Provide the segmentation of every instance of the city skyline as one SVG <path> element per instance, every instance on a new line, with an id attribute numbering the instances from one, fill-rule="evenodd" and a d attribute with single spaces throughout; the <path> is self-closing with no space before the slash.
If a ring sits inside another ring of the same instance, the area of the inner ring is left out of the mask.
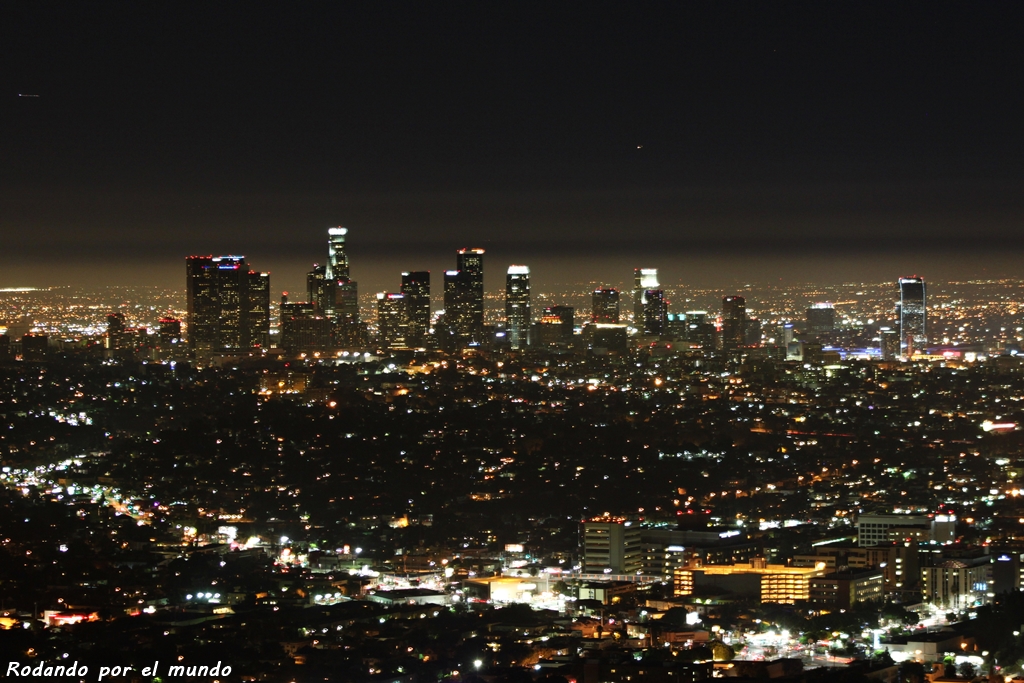
<path id="1" fill-rule="evenodd" d="M 0 643 L 7 678 L 290 683 L 737 683 L 1024 682 L 1024 91 L 1023 4 L 1006 2 L 570 3 L 44 3 L 14 0 L 0 5 L 0 527 Z"/>

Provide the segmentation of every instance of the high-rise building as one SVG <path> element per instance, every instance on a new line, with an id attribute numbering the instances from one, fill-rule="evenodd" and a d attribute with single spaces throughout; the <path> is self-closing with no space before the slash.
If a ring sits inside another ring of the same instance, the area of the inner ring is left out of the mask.
<path id="1" fill-rule="evenodd" d="M 707 311 L 692 310 L 686 312 L 687 329 L 686 336 L 686 340 L 693 346 L 697 346 L 703 349 L 710 349 L 714 348 L 715 329 L 713 324 L 707 320 Z"/>
<path id="2" fill-rule="evenodd" d="M 665 329 L 667 317 L 667 304 L 665 300 L 663 290 L 657 289 L 646 289 L 643 294 L 643 319 L 642 330 L 644 335 L 661 335 L 665 333 Z"/>
<path id="3" fill-rule="evenodd" d="M 287 302 L 285 297 L 282 301 L 279 315 L 281 330 L 280 347 L 292 353 L 325 351 L 333 348 L 333 324 L 317 307 L 313 302 Z"/>
<path id="4" fill-rule="evenodd" d="M 583 573 L 594 574 L 608 573 L 621 575 L 634 574 L 642 567 L 641 531 L 638 525 L 626 519 L 607 517 L 598 517 L 583 522 Z"/>
<path id="5" fill-rule="evenodd" d="M 924 351 L 928 341 L 926 329 L 926 286 L 922 277 L 915 276 L 899 279 L 900 298 L 899 315 L 901 350 L 902 355 L 910 356 L 919 351 Z"/>
<path id="6" fill-rule="evenodd" d="M 187 274 L 188 345 L 191 351 L 209 351 L 219 349 L 265 347 L 269 336 L 269 274 L 250 270 L 243 256 L 191 256 L 186 259 Z"/>
<path id="7" fill-rule="evenodd" d="M 746 329 L 747 317 L 745 299 L 741 296 L 727 296 L 723 298 L 722 331 L 723 350 L 734 350 L 743 346 L 746 340 Z"/>
<path id="8" fill-rule="evenodd" d="M 573 306 L 557 305 L 544 308 L 544 316 L 559 318 L 563 337 L 570 341 L 574 333 L 575 319 L 575 310 Z"/>
<path id="9" fill-rule="evenodd" d="M 335 302 L 334 281 L 327 276 L 327 265 L 314 264 L 313 270 L 307 274 L 307 282 L 308 300 L 319 314 L 333 318 Z"/>
<path id="10" fill-rule="evenodd" d="M 900 352 L 900 343 L 898 331 L 888 326 L 879 327 L 879 338 L 880 356 L 882 360 L 892 360 L 898 357 Z"/>
<path id="11" fill-rule="evenodd" d="M 530 339 L 531 345 L 541 348 L 565 348 L 572 344 L 574 332 L 574 308 L 567 306 L 552 306 L 544 309 L 539 319 L 533 324 Z"/>
<path id="12" fill-rule="evenodd" d="M 247 319 L 248 335 L 248 346 L 269 347 L 270 313 L 270 292 L 269 273 L 263 272 L 249 271 L 247 275 L 248 281 L 247 303 L 248 307 Z"/>
<path id="13" fill-rule="evenodd" d="M 351 346 L 358 345 L 365 341 L 365 326 L 361 324 L 358 300 L 358 285 L 350 276 L 349 260 L 346 248 L 346 237 L 349 229 L 340 226 L 328 229 L 328 262 L 322 272 L 323 282 L 320 281 L 321 273 L 319 265 L 307 276 L 310 289 L 310 300 L 318 305 L 320 310 L 334 322 L 335 342 L 341 346 Z"/>
<path id="14" fill-rule="evenodd" d="M 401 293 L 390 293 L 382 292 L 377 294 L 378 338 L 382 346 L 387 348 L 406 345 L 407 322 L 408 318 L 406 308 L 406 303 L 405 295 Z"/>
<path id="15" fill-rule="evenodd" d="M 757 347 L 761 345 L 763 334 L 761 319 L 753 318 L 748 318 L 746 322 L 744 333 L 744 342 L 746 346 L 753 347 Z"/>
<path id="16" fill-rule="evenodd" d="M 346 242 L 347 228 L 340 227 L 328 228 L 329 239 L 328 252 L 329 259 L 326 269 L 326 277 L 334 279 L 347 279 L 350 277 L 349 268 L 349 262 L 346 249 Z"/>
<path id="17" fill-rule="evenodd" d="M 161 347 L 165 348 L 169 348 L 180 343 L 182 335 L 182 327 L 180 319 L 164 317 L 159 320 L 159 339 Z"/>
<path id="18" fill-rule="evenodd" d="M 635 328 L 642 330 L 644 321 L 644 292 L 647 290 L 656 290 L 660 288 L 658 280 L 658 272 L 656 268 L 635 268 L 634 273 L 633 306 L 633 324 Z"/>
<path id="19" fill-rule="evenodd" d="M 620 319 L 619 294 L 619 290 L 612 288 L 600 288 L 595 290 L 592 295 L 592 309 L 591 322 L 595 323 L 612 324 L 618 324 Z"/>
<path id="20" fill-rule="evenodd" d="M 806 324 L 808 333 L 814 335 L 832 333 L 835 329 L 835 311 L 832 303 L 825 302 L 820 302 L 812 305 L 806 312 Z"/>
<path id="21" fill-rule="evenodd" d="M 509 344 L 512 349 L 521 349 L 529 345 L 529 332 L 532 321 L 530 303 L 530 271 L 528 266 L 520 265 L 510 265 L 507 271 L 506 286 L 506 333 Z"/>
<path id="22" fill-rule="evenodd" d="M 430 271 L 425 271 L 402 272 L 401 287 L 401 292 L 404 296 L 407 328 L 406 333 L 406 343 L 410 346 L 420 346 L 424 344 L 430 327 L 431 308 L 430 289 Z"/>
<path id="23" fill-rule="evenodd" d="M 458 251 L 457 270 L 446 271 L 444 276 L 445 326 L 457 345 L 482 341 L 484 322 L 483 249 L 462 249 Z"/>

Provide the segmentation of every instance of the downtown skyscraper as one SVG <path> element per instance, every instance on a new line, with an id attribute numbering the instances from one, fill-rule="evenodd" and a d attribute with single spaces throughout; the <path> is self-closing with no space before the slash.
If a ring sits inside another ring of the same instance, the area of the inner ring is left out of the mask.
<path id="1" fill-rule="evenodd" d="M 899 279 L 898 283 L 900 292 L 899 315 L 900 339 L 900 347 L 902 355 L 910 356 L 919 351 L 923 352 L 928 342 L 926 321 L 927 315 L 926 286 L 923 278 L 913 276 Z"/>
<path id="2" fill-rule="evenodd" d="M 186 259 L 187 315 L 188 346 L 191 352 L 206 352 L 224 349 L 242 349 L 269 346 L 269 273 L 252 271 L 243 256 L 191 256 Z"/>
<path id="3" fill-rule="evenodd" d="M 633 323 L 634 327 L 641 331 L 644 329 L 644 313 L 645 291 L 650 290 L 656 290 L 660 288 L 658 280 L 658 270 L 655 268 L 635 268 L 634 273 L 633 304 Z"/>
<path id="4" fill-rule="evenodd" d="M 430 271 L 408 271 L 401 274 L 401 292 L 404 296 L 406 323 L 406 341 L 409 346 L 421 346 L 425 343 L 430 327 L 431 310 L 430 285 Z"/>
<path id="5" fill-rule="evenodd" d="M 481 343 L 483 339 L 484 321 L 483 249 L 460 249 L 457 253 L 457 269 L 444 272 L 444 287 L 445 325 L 448 337 L 457 344 Z"/>
<path id="6" fill-rule="evenodd" d="M 618 324 L 620 319 L 620 301 L 619 290 L 612 288 L 598 288 L 592 292 L 592 306 L 591 323 L 614 324 Z"/>
<path id="7" fill-rule="evenodd" d="M 529 331 L 532 324 L 530 302 L 530 272 L 529 267 L 521 265 L 510 265 L 507 271 L 505 312 L 506 320 L 506 333 L 510 347 L 514 349 L 520 349 L 526 347 L 529 343 Z"/>
<path id="8" fill-rule="evenodd" d="M 737 349 L 743 346 L 746 342 L 747 313 L 745 300 L 743 296 L 734 295 L 723 297 L 722 320 L 722 348 L 728 351 Z"/>

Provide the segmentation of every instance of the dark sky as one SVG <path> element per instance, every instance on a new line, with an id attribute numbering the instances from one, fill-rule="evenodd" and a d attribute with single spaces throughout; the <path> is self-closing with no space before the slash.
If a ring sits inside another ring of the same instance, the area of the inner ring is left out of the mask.
<path id="1" fill-rule="evenodd" d="M 246 253 L 257 267 L 273 271 L 276 288 L 297 288 L 308 264 L 324 258 L 326 226 L 349 226 L 354 274 L 368 289 L 397 288 L 397 270 L 452 267 L 457 246 L 485 246 L 489 252 L 489 283 L 511 262 L 529 262 L 551 283 L 578 278 L 623 282 L 634 265 L 658 265 L 671 280 L 698 283 L 707 278 L 894 278 L 911 270 L 942 279 L 992 273 L 1024 276 L 1024 63 L 1020 36 L 1024 4 L 1006 3 L 671 3 L 69 3 L 11 2 L 0 5 L 0 285 L 182 283 L 186 253 Z"/>

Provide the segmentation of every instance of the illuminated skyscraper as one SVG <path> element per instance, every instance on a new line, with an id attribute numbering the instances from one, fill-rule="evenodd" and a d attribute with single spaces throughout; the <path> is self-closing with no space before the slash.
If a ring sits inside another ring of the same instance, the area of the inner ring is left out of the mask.
<path id="1" fill-rule="evenodd" d="M 532 322 L 530 304 L 530 272 L 529 267 L 521 265 L 512 265 L 507 269 L 505 310 L 506 316 L 506 333 L 511 349 L 518 349 L 525 348 L 528 344 L 529 331 Z"/>
<path id="2" fill-rule="evenodd" d="M 914 276 L 907 278 L 900 278 L 898 282 L 900 290 L 899 322 L 900 326 L 901 354 L 909 356 L 919 351 L 924 351 L 928 342 L 926 330 L 926 286 L 922 277 Z"/>
<path id="3" fill-rule="evenodd" d="M 483 249 L 462 249 L 458 251 L 457 270 L 445 272 L 444 280 L 445 324 L 449 335 L 454 336 L 457 344 L 462 344 L 482 341 L 484 321 Z"/>
<path id="4" fill-rule="evenodd" d="M 269 333 L 269 274 L 250 271 L 243 256 L 191 256 L 186 259 L 187 277 L 188 342 L 191 352 L 230 348 L 247 348 L 266 346 Z"/>
<path id="5" fill-rule="evenodd" d="M 250 271 L 246 274 L 248 278 L 247 289 L 247 302 L 248 310 L 246 318 L 247 336 L 247 346 L 269 347 L 270 311 L 270 294 L 269 273 L 263 272 Z"/>
<path id="6" fill-rule="evenodd" d="M 667 304 L 665 300 L 663 290 L 657 289 L 646 289 L 643 294 L 643 301 L 642 332 L 646 335 L 660 335 L 665 333 L 667 317 Z"/>
<path id="7" fill-rule="evenodd" d="M 734 350 L 743 346 L 746 340 L 746 330 L 747 316 L 745 302 L 745 298 L 741 296 L 727 296 L 723 298 L 722 331 L 723 350 Z"/>
<path id="8" fill-rule="evenodd" d="M 406 342 L 408 346 L 422 346 L 429 332 L 431 312 L 430 285 L 430 272 L 426 271 L 402 272 L 401 291 L 404 297 L 407 321 Z"/>
<path id="9" fill-rule="evenodd" d="M 319 315 L 333 317 L 335 304 L 334 281 L 327 276 L 327 266 L 315 264 L 312 271 L 307 274 L 307 281 L 308 301 L 312 304 Z"/>
<path id="10" fill-rule="evenodd" d="M 613 288 L 600 288 L 595 290 L 592 295 L 592 309 L 591 322 L 595 323 L 614 324 L 618 324 L 620 318 L 619 295 L 619 291 Z"/>
<path id="11" fill-rule="evenodd" d="M 633 325 L 638 329 L 643 330 L 644 322 L 644 292 L 647 290 L 656 290 L 660 288 L 658 280 L 658 271 L 654 268 L 635 268 L 634 273 L 633 306 Z"/>
<path id="12" fill-rule="evenodd" d="M 539 320 L 534 324 L 530 342 L 534 347 L 549 348 L 555 347 L 566 348 L 573 343 L 575 311 L 572 306 L 554 306 L 544 308 Z"/>
<path id="13" fill-rule="evenodd" d="M 320 271 L 317 265 L 309 275 L 310 299 L 317 304 L 323 313 L 334 321 L 336 341 L 339 346 L 355 346 L 365 341 L 365 326 L 361 324 L 358 301 L 358 285 L 350 276 L 349 261 L 346 249 L 346 239 L 348 228 L 340 227 L 328 228 L 328 261 L 323 271 L 323 282 L 319 283 Z"/>
<path id="14" fill-rule="evenodd" d="M 347 228 L 340 227 L 328 228 L 329 239 L 328 252 L 329 257 L 326 274 L 328 278 L 339 279 L 343 278 L 347 279 L 350 277 L 349 270 L 349 262 L 346 249 L 346 242 Z"/>
<path id="15" fill-rule="evenodd" d="M 404 346 L 406 342 L 407 322 L 407 316 L 405 295 L 400 293 L 388 293 L 382 292 L 377 294 L 377 306 L 379 341 L 383 347 Z"/>

